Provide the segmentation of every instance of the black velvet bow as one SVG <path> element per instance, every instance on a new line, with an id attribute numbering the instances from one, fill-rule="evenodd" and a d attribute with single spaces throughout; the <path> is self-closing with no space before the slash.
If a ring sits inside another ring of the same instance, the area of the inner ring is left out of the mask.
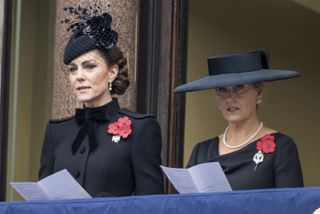
<path id="1" fill-rule="evenodd" d="M 96 133 L 96 122 L 99 121 L 108 121 L 109 119 L 104 108 L 98 108 L 92 109 L 88 108 L 86 109 L 76 109 L 76 113 L 75 116 L 76 120 L 81 126 L 81 128 L 78 133 L 73 143 L 72 144 L 72 152 L 74 155 L 79 148 L 83 140 L 88 133 L 89 143 L 89 152 L 93 151 L 97 146 Z"/>

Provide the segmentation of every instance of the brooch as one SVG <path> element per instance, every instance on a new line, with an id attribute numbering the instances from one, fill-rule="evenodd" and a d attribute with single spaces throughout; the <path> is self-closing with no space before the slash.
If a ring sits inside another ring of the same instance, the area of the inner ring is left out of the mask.
<path id="1" fill-rule="evenodd" d="M 118 144 L 121 139 L 121 137 L 125 139 L 129 136 L 132 132 L 131 126 L 132 122 L 128 117 L 120 117 L 117 122 L 112 123 L 108 125 L 108 132 L 109 134 L 113 134 L 112 141 L 113 142 L 116 144 Z"/>
<path id="2" fill-rule="evenodd" d="M 254 154 L 253 160 L 256 165 L 255 164 L 254 171 L 255 171 L 258 165 L 263 162 L 264 158 L 264 153 L 273 153 L 275 150 L 276 145 L 274 141 L 275 137 L 271 135 L 268 134 L 264 136 L 257 142 L 256 146 L 258 151 L 255 155 Z"/>

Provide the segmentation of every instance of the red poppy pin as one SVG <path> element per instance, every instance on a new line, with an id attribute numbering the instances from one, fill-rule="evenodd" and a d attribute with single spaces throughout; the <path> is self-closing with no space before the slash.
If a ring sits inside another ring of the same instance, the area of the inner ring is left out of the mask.
<path id="1" fill-rule="evenodd" d="M 132 122 L 127 116 L 119 118 L 117 122 L 112 123 L 108 125 L 108 132 L 109 134 L 113 134 L 112 141 L 113 142 L 116 144 L 118 144 L 121 139 L 121 137 L 125 139 L 129 136 L 132 132 L 131 126 Z"/>
<path id="2" fill-rule="evenodd" d="M 272 135 L 268 134 L 266 135 L 265 135 L 258 141 L 256 145 L 258 152 L 254 155 L 253 160 L 255 163 L 256 164 L 254 170 L 255 171 L 258 165 L 258 164 L 262 163 L 264 159 L 264 154 L 262 153 L 273 153 L 275 150 L 276 146 L 275 141 L 275 137 Z"/>

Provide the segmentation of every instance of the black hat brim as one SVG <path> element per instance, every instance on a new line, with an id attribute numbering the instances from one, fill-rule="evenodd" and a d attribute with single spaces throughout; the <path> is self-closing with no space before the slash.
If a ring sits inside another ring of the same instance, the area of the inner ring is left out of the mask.
<path id="1" fill-rule="evenodd" d="M 299 77 L 299 73 L 295 71 L 282 70 L 264 69 L 260 69 L 262 70 L 253 71 L 238 73 L 232 73 L 208 76 L 179 86 L 175 88 L 175 92 L 188 92 L 208 89 L 238 85 L 250 83 L 254 83 L 271 81 Z"/>

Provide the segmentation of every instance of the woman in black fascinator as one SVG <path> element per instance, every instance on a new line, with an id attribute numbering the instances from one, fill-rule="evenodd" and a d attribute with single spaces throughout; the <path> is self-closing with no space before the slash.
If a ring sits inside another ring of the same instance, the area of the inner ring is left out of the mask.
<path id="1" fill-rule="evenodd" d="M 279 80 L 298 77 L 300 73 L 293 71 L 281 70 L 277 70 L 269 68 L 268 57 L 269 55 L 267 51 L 255 51 L 251 52 L 223 55 L 208 58 L 209 76 L 204 77 L 189 83 L 180 86 L 175 89 L 176 92 L 186 92 L 209 89 L 215 89 L 215 93 L 219 106 L 221 112 L 228 125 L 224 132 L 220 135 L 204 141 L 196 145 L 192 152 L 188 165 L 190 167 L 199 164 L 209 162 L 219 162 L 221 165 L 233 190 L 270 188 L 303 187 L 303 178 L 297 148 L 292 138 L 272 128 L 265 126 L 258 116 L 258 107 L 262 100 L 264 89 L 263 82 Z"/>
<path id="2" fill-rule="evenodd" d="M 58 120 L 50 120 L 47 125 L 41 157 L 41 165 L 39 173 L 40 179 L 66 168 L 91 196 L 122 196 L 152 194 L 163 194 L 163 176 L 160 168 L 161 160 L 161 133 L 159 125 L 154 116 L 136 113 L 120 107 L 116 99 L 112 95 L 122 95 L 129 85 L 127 61 L 122 52 L 117 46 L 118 34 L 111 27 L 112 17 L 107 13 L 99 14 L 98 10 L 92 8 L 88 9 L 80 7 L 69 7 L 64 9 L 76 17 L 76 20 L 64 20 L 63 22 L 69 25 L 68 30 L 72 30 L 72 35 L 64 50 L 64 62 L 68 67 L 70 85 L 78 101 L 83 104 L 83 108 L 76 110 L 74 116 Z"/>

